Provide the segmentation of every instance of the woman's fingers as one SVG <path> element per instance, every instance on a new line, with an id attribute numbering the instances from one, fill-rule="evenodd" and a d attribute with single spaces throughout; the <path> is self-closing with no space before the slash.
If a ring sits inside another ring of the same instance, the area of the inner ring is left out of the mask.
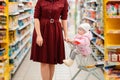
<path id="1" fill-rule="evenodd" d="M 37 41 L 37 43 L 40 47 L 41 46 L 43 45 L 43 41 Z"/>
<path id="2" fill-rule="evenodd" d="M 42 46 L 43 45 L 43 41 L 42 37 L 37 37 L 36 42 L 39 46 Z"/>
<path id="3" fill-rule="evenodd" d="M 40 41 L 36 41 L 37 45 L 40 46 Z"/>
<path id="4" fill-rule="evenodd" d="M 43 41 L 40 41 L 40 46 L 44 45 L 43 44 Z"/>

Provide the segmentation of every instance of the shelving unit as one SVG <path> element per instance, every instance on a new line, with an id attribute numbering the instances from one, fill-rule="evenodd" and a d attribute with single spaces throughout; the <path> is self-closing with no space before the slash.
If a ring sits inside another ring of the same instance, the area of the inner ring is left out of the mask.
<path id="1" fill-rule="evenodd" d="M 104 56 L 104 52 L 102 48 L 97 45 L 92 41 L 90 42 L 93 44 Z"/>
<path id="2" fill-rule="evenodd" d="M 91 27 L 92 25 L 91 32 L 93 33 L 93 37 L 94 37 L 92 41 L 91 42 L 93 48 L 93 52 L 92 54 L 95 59 L 95 60 L 99 61 L 97 60 L 103 60 L 104 58 L 104 34 L 103 19 L 103 1 L 101 0 L 80 0 L 81 2 L 81 12 L 80 10 L 81 14 L 80 13 L 82 21 L 81 24 L 82 22 L 86 22 L 90 23 Z"/>
<path id="3" fill-rule="evenodd" d="M 8 18 L 9 20 L 7 13 L 8 15 L 8 0 L 0 0 L 0 80 L 9 80 L 10 79 L 10 75 L 9 62 L 9 54 L 8 56 L 9 48 L 9 35 L 8 37 L 9 33 L 8 34 L 9 31 L 9 27 L 7 23 L 8 23 Z"/>
<path id="4" fill-rule="evenodd" d="M 31 26 L 33 25 L 32 20 L 33 18 L 31 17 L 32 11 L 31 3 L 30 2 L 32 1 L 28 0 L 30 1 L 22 0 L 16 0 L 18 1 L 9 2 L 9 22 L 10 20 L 9 24 L 10 28 L 9 26 L 10 30 L 9 32 L 10 34 L 9 33 L 10 39 L 10 53 L 9 51 L 10 59 L 10 63 L 12 68 L 11 73 L 13 76 L 17 70 L 22 62 L 27 53 L 29 52 L 31 44 L 30 43 L 31 34 L 32 30 L 31 28 L 32 28 Z"/>
<path id="5" fill-rule="evenodd" d="M 14 74 L 17 70 L 22 62 L 24 58 L 29 51 L 31 47 L 31 37 L 32 29 L 31 29 L 33 25 L 32 9 L 31 0 L 8 0 L 0 0 L 0 80 L 11 80 L 12 76 L 10 75 L 14 75 Z"/>
<path id="6" fill-rule="evenodd" d="M 112 80 L 110 79 L 116 80 L 120 80 L 120 76 L 117 74 L 119 74 L 120 58 L 120 34 L 119 30 L 120 32 L 120 26 L 119 28 L 120 22 L 120 0 L 104 0 L 104 14 L 105 32 L 104 31 L 105 37 L 105 61 L 106 61 L 109 63 L 105 65 L 107 66 L 111 66 L 113 65 L 116 67 L 111 67 L 111 68 L 106 70 L 105 75 L 105 80 Z"/>
<path id="7" fill-rule="evenodd" d="M 96 31 L 91 30 L 91 32 L 100 38 L 104 40 L 104 37 L 95 32 Z"/>

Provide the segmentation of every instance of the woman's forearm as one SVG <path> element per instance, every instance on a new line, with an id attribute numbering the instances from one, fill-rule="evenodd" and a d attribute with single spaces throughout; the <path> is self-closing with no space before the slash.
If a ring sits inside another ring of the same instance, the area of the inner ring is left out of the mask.
<path id="1" fill-rule="evenodd" d="M 62 20 L 62 22 L 61 20 L 64 32 L 64 36 L 67 37 L 68 36 L 67 29 L 67 20 Z"/>
<path id="2" fill-rule="evenodd" d="M 39 19 L 34 19 L 35 21 L 35 28 L 37 35 L 37 36 L 41 36 L 40 27 L 40 23 Z"/>

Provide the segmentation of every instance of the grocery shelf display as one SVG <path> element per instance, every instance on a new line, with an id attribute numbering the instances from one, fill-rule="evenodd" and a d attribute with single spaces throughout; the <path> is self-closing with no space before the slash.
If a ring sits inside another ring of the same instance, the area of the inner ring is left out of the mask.
<path id="1" fill-rule="evenodd" d="M 120 72 L 119 73 L 120 66 L 119 68 L 120 64 L 120 34 L 119 30 L 120 32 L 120 26 L 119 28 L 120 22 L 120 0 L 104 0 L 104 20 L 105 34 L 104 32 L 105 36 L 105 61 L 108 63 L 104 66 L 107 67 L 105 71 L 105 80 L 111 80 L 111 79 L 115 80 L 119 80 L 120 78 L 119 74 Z M 109 65 L 109 69 L 108 67 Z"/>
<path id="2" fill-rule="evenodd" d="M 22 62 L 24 58 L 30 50 L 31 46 L 31 37 L 32 33 L 33 19 L 33 15 L 32 17 L 33 12 L 32 1 L 30 0 L 0 0 L 0 62 L 0 80 L 11 80 L 13 75 L 14 75 L 17 70 Z"/>

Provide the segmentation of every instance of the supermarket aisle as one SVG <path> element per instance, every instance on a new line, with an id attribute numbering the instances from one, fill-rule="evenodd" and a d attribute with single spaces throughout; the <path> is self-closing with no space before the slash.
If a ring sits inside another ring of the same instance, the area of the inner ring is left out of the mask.
<path id="1" fill-rule="evenodd" d="M 30 58 L 30 51 L 29 53 L 24 60 L 20 67 L 15 74 L 12 80 L 43 80 L 41 79 L 40 70 L 40 64 L 29 60 Z M 74 66 L 68 67 L 67 68 L 64 64 L 60 65 L 56 65 L 56 68 L 54 78 L 53 80 L 70 80 L 71 78 L 76 72 L 78 70 L 76 60 L 73 65 Z M 85 78 L 88 73 L 89 72 L 81 71 L 78 76 L 77 76 L 75 80 L 84 80 L 84 78 Z M 66 57 L 68 57 L 70 52 L 70 49 L 67 43 L 65 43 L 66 55 Z M 72 37 L 74 32 L 73 31 L 72 26 L 70 30 L 69 31 L 70 36 L 69 34 L 69 36 Z M 98 80 L 93 76 L 91 75 L 89 79 L 92 80 Z M 101 71 L 102 70 L 98 70 L 99 74 Z M 90 60 L 93 61 L 95 60 Z M 86 75 L 84 75 L 85 73 Z"/>

